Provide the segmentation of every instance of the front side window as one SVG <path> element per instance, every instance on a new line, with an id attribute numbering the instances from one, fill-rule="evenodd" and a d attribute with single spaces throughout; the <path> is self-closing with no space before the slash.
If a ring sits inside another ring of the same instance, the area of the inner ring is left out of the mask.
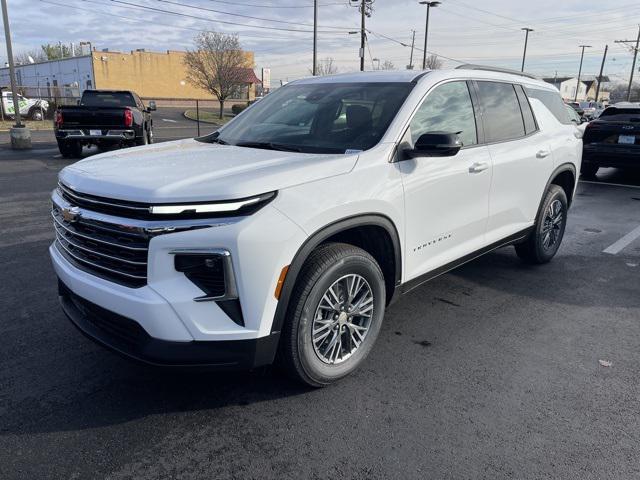
<path id="1" fill-rule="evenodd" d="M 524 121 L 516 93 L 512 84 L 496 82 L 477 81 L 480 100 L 483 107 L 483 116 L 486 136 L 488 142 L 496 142 L 505 141 L 521 137 L 525 135 Z"/>
<path id="2" fill-rule="evenodd" d="M 477 133 L 473 106 L 466 82 L 462 81 L 455 81 L 438 86 L 430 92 L 414 116 L 410 124 L 411 137 L 413 145 L 422 134 L 433 132 L 457 133 L 464 147 L 477 144 Z"/>
<path id="3" fill-rule="evenodd" d="M 331 83 L 292 84 L 278 89 L 250 107 L 238 118 L 217 132 L 200 140 L 256 148 L 267 148 L 298 151 L 308 153 L 342 153 L 369 149 L 379 142 L 414 85 L 406 82 Z"/>

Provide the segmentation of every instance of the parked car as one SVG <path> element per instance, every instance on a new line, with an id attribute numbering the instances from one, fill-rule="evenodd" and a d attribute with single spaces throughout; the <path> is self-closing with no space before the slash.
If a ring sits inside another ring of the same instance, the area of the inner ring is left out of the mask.
<path id="1" fill-rule="evenodd" d="M 49 108 L 49 104 L 46 100 L 36 99 L 30 99 L 18 94 L 19 110 L 21 115 L 28 119 L 37 120 L 42 120 L 47 114 Z M 13 119 L 15 116 L 15 112 L 12 92 L 7 90 L 1 90 L 1 98 L 0 105 L 3 117 Z"/>
<path id="2" fill-rule="evenodd" d="M 603 104 L 599 102 L 587 101 L 589 102 L 579 102 L 579 108 L 584 112 L 583 116 L 589 120 L 596 119 L 604 109 Z"/>
<path id="3" fill-rule="evenodd" d="M 629 105 L 607 107 L 598 118 L 590 122 L 585 130 L 583 160 L 581 172 L 586 177 L 594 177 L 600 167 L 634 168 L 640 168 L 640 105 L 627 104 Z"/>
<path id="4" fill-rule="evenodd" d="M 579 103 L 577 102 L 570 102 L 566 104 L 570 106 L 577 112 L 580 117 L 584 117 L 584 110 L 581 108 Z"/>
<path id="5" fill-rule="evenodd" d="M 296 379 L 317 387 L 340 379 L 362 364 L 378 336 L 387 304 L 427 281 L 498 247 L 515 244 L 516 253 L 526 262 L 541 264 L 551 261 L 561 244 L 580 166 L 581 143 L 556 88 L 524 75 L 470 67 L 458 70 L 371 72 L 309 78 L 289 83 L 261 100 L 212 134 L 203 137 L 159 144 L 122 153 L 103 153 L 62 169 L 52 200 L 56 239 L 50 248 L 63 309 L 74 324 L 91 339 L 127 356 L 152 364 L 250 368 L 277 361 Z"/>
<path id="6" fill-rule="evenodd" d="M 155 102 L 151 101 L 146 106 L 135 92 L 129 91 L 95 90 L 85 90 L 78 104 L 74 106 L 61 106 L 56 110 L 54 118 L 54 130 L 60 153 L 65 157 L 80 157 L 84 146 L 95 145 L 104 150 L 120 147 L 149 144 L 153 142 L 153 121 L 150 113 L 156 109 Z"/>
<path id="7" fill-rule="evenodd" d="M 588 119 L 585 117 L 580 117 L 577 111 L 573 107 L 569 105 L 565 105 L 568 114 L 571 121 L 578 126 L 588 122 Z"/>

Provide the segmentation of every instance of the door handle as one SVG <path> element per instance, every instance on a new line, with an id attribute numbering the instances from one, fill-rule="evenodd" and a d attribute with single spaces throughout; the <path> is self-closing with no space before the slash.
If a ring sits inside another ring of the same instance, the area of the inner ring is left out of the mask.
<path id="1" fill-rule="evenodd" d="M 479 173 L 489 168 L 489 164 L 486 162 L 474 162 L 469 168 L 469 173 Z"/>
<path id="2" fill-rule="evenodd" d="M 537 158 L 544 158 L 550 155 L 550 151 L 546 150 L 541 150 L 537 152 L 536 155 Z"/>

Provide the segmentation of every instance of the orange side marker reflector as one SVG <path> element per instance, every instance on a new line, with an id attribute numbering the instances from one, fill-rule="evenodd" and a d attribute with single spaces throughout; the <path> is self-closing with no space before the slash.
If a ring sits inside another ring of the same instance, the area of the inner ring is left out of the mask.
<path id="1" fill-rule="evenodd" d="M 282 268 L 274 293 L 275 297 L 275 298 L 279 300 L 283 286 L 289 267 L 289 265 L 286 266 Z"/>

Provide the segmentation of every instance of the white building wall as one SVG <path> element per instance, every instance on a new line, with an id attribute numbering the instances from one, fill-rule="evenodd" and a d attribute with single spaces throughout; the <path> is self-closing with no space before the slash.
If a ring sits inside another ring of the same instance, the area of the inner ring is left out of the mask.
<path id="1" fill-rule="evenodd" d="M 559 90 L 563 99 L 570 101 L 574 101 L 576 90 L 576 86 L 578 82 L 576 78 L 571 78 L 562 82 Z M 585 101 L 587 92 L 586 85 L 581 81 L 578 92 L 577 101 Z"/>

